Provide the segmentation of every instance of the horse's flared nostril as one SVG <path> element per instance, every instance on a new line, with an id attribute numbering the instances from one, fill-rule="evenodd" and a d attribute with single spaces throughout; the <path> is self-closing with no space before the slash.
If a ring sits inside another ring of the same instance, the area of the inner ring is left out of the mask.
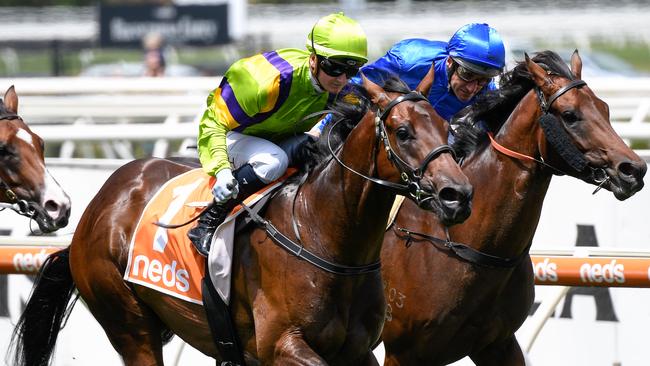
<path id="1" fill-rule="evenodd" d="M 626 161 L 621 163 L 617 166 L 617 170 L 622 178 L 629 182 L 634 180 L 641 181 L 645 175 L 647 170 L 647 165 L 644 163 L 637 163 L 629 161 Z"/>
<path id="2" fill-rule="evenodd" d="M 470 216 L 472 209 L 472 204 L 473 190 L 471 186 L 448 186 L 441 189 L 438 193 L 438 195 L 442 211 L 441 218 L 444 224 L 449 226 L 463 222 Z"/>
<path id="3" fill-rule="evenodd" d="M 446 206 L 459 206 L 464 205 L 471 201 L 473 193 L 473 191 L 471 188 L 463 187 L 445 187 L 440 190 L 439 195 L 440 200 L 445 203 Z"/>
<path id="4" fill-rule="evenodd" d="M 60 207 L 58 203 L 52 200 L 49 200 L 44 203 L 43 208 L 49 213 L 56 213 L 56 217 L 60 216 L 59 215 L 59 207 Z M 53 216 L 54 218 L 54 215 L 50 215 Z"/>

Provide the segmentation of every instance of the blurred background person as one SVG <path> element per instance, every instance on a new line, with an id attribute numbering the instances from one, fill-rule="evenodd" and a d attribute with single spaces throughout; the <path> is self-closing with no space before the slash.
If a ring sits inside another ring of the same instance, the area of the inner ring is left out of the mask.
<path id="1" fill-rule="evenodd" d="M 164 76 L 166 64 L 164 54 L 164 40 L 161 34 L 157 33 L 149 33 L 143 38 L 144 58 L 144 76 L 153 77 L 157 77 Z"/>

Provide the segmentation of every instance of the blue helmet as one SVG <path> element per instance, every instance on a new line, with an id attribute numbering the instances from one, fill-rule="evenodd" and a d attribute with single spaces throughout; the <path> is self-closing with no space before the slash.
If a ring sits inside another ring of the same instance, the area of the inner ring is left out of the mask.
<path id="1" fill-rule="evenodd" d="M 447 51 L 455 62 L 464 67 L 477 74 L 488 77 L 492 77 L 500 73 L 505 65 L 505 51 L 503 42 L 498 32 L 487 24 L 472 23 L 464 26 L 457 30 L 448 42 Z"/>

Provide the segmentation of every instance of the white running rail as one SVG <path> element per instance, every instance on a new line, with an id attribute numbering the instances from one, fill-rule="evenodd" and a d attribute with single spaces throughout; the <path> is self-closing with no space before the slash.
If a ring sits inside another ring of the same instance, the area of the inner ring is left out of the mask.
<path id="1" fill-rule="evenodd" d="M 198 129 L 197 122 L 204 110 L 207 94 L 219 85 L 220 77 L 150 78 L 92 78 L 68 77 L 64 78 L 36 78 L 0 79 L 0 91 L 14 84 L 20 100 L 19 113 L 46 142 L 63 144 L 57 155 L 62 158 L 78 157 L 91 158 L 101 157 L 131 159 L 139 153 L 137 147 L 148 141 L 155 142 L 153 148 L 145 149 L 144 155 L 165 156 L 170 154 L 170 143 L 181 142 L 178 151 L 194 144 Z M 611 120 L 616 131 L 627 141 L 635 140 L 650 141 L 650 78 L 629 78 L 615 77 L 587 80 L 589 87 L 601 98 L 609 104 Z M 96 143 L 90 147 L 89 142 Z"/>

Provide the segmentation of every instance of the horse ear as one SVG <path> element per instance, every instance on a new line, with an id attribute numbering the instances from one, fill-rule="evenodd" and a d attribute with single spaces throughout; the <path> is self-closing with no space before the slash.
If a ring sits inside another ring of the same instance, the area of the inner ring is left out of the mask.
<path id="1" fill-rule="evenodd" d="M 13 85 L 5 92 L 3 103 L 7 111 L 12 113 L 17 114 L 18 104 L 18 98 Z"/>
<path id="2" fill-rule="evenodd" d="M 582 61 L 577 49 L 576 48 L 571 57 L 571 69 L 574 75 L 577 79 L 581 79 L 581 77 Z"/>
<path id="3" fill-rule="evenodd" d="M 547 76 L 547 72 L 540 66 L 530 59 L 527 53 L 525 53 L 525 62 L 528 70 L 531 74 L 533 80 L 538 87 L 543 87 L 544 85 L 551 84 L 551 80 Z"/>
<path id="4" fill-rule="evenodd" d="M 361 72 L 362 83 L 363 87 L 368 93 L 371 99 L 372 103 L 377 105 L 381 108 L 383 108 L 389 103 L 389 99 L 384 90 L 378 85 L 366 78 L 364 74 Z"/>
<path id="5" fill-rule="evenodd" d="M 425 96 L 429 96 L 430 89 L 434 81 L 435 77 L 434 63 L 433 65 L 433 62 L 429 70 L 425 76 L 420 82 L 416 88 L 416 91 L 420 93 Z"/>

